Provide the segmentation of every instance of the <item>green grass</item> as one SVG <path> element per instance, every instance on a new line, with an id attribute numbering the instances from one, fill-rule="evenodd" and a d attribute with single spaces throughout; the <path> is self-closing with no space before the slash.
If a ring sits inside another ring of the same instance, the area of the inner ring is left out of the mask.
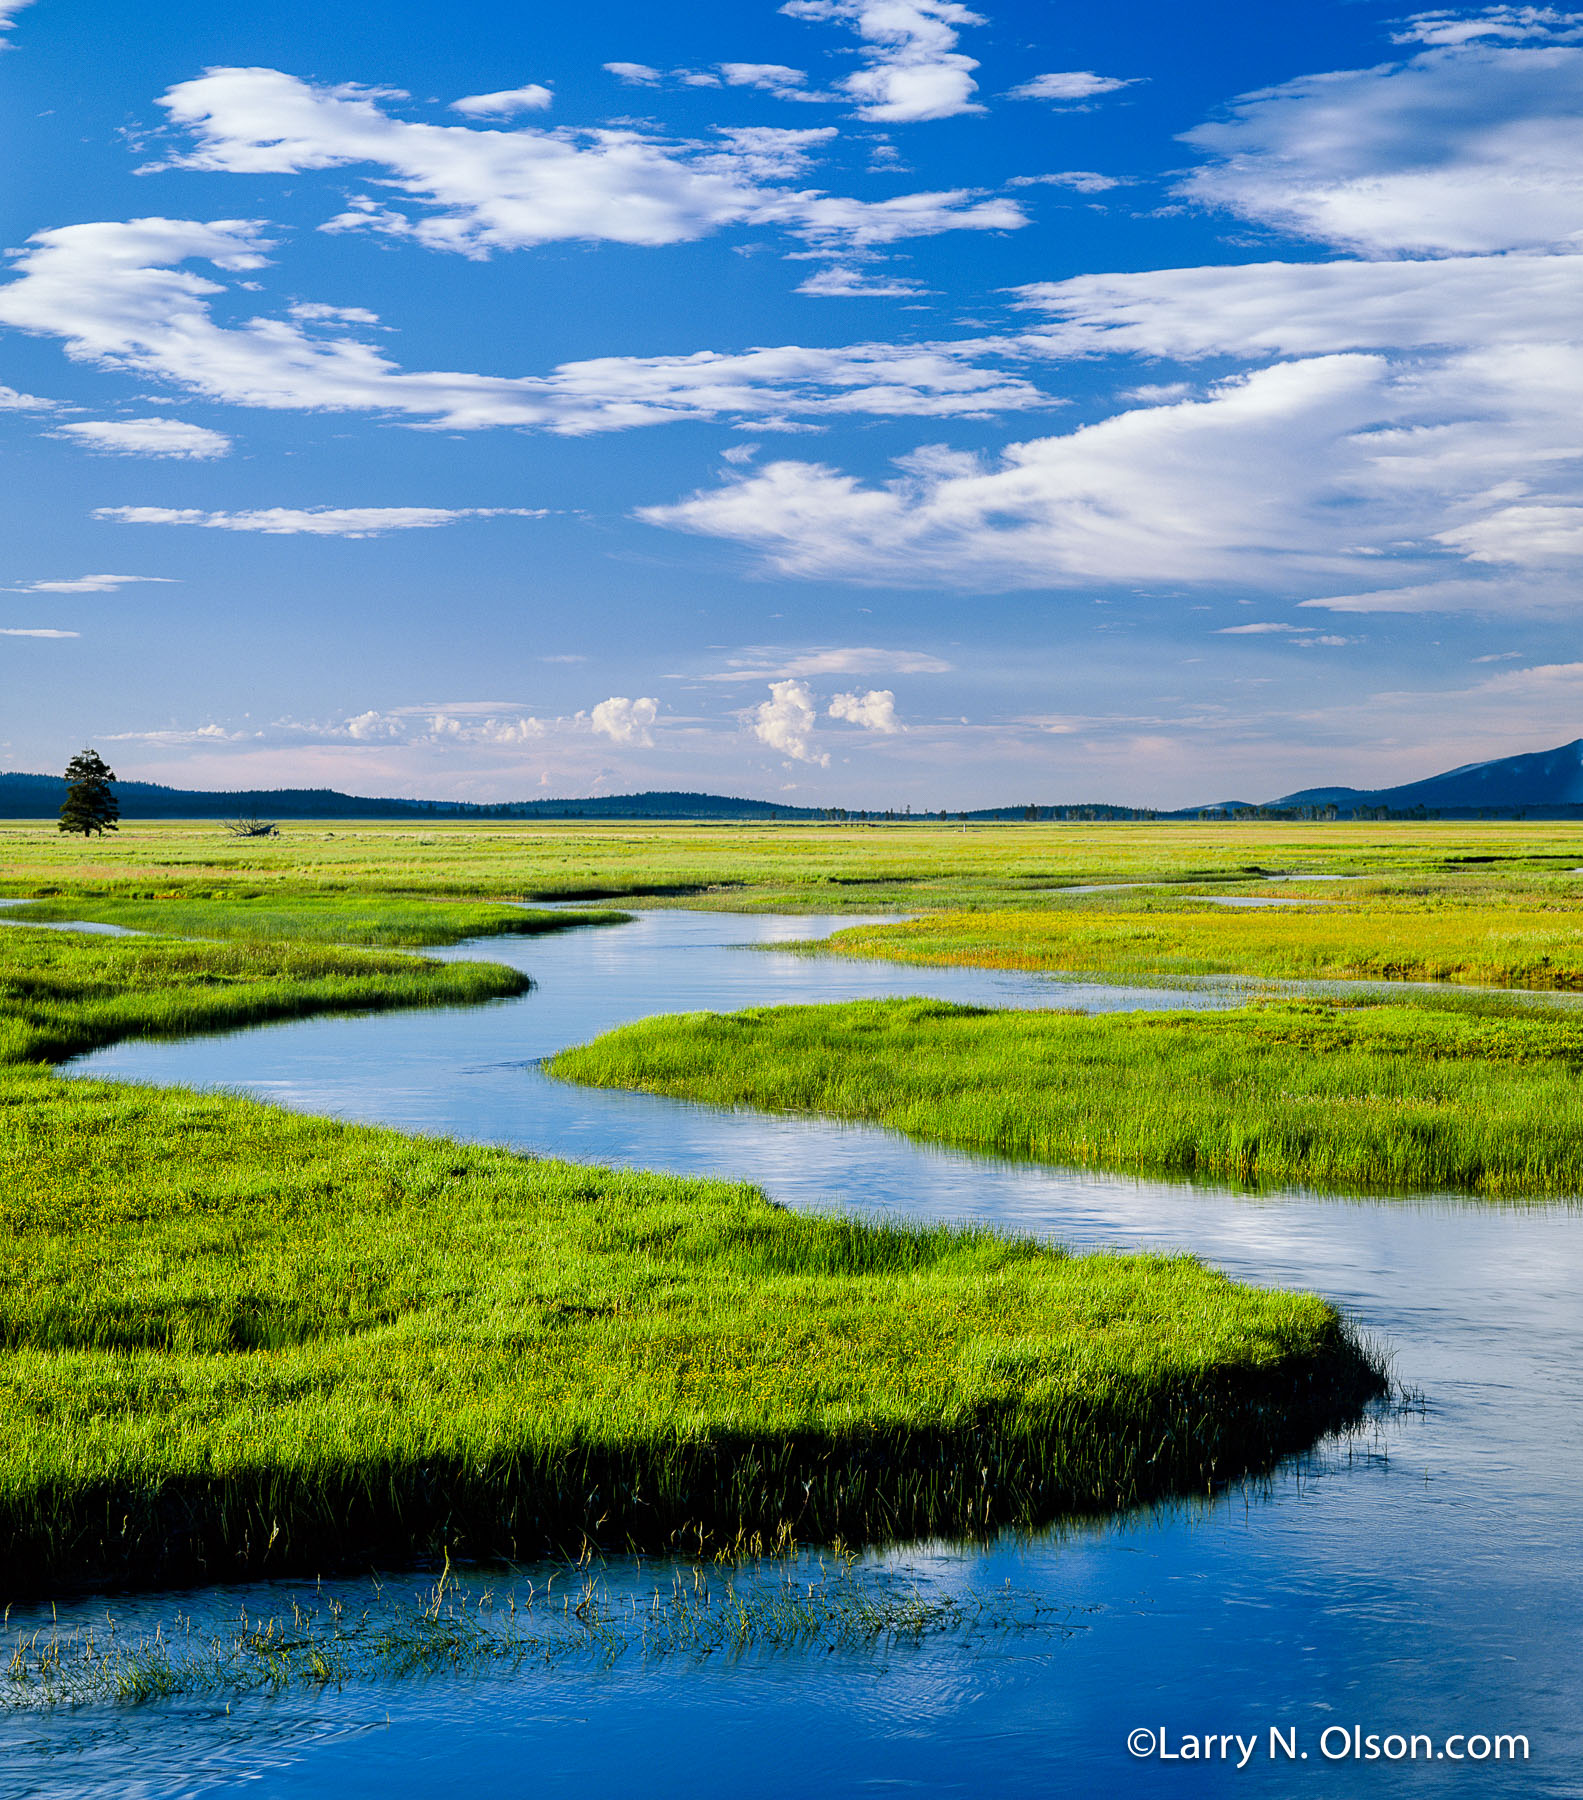
<path id="1" fill-rule="evenodd" d="M 586 1168 L 301 1116 L 235 1097 L 62 1078 L 24 1060 L 135 1033 L 201 1029 L 316 1010 L 431 1002 L 520 986 L 513 972 L 321 946 L 92 939 L 21 929 L 0 933 L 4 1029 L 0 1111 L 0 1600 L 82 1579 L 151 1583 L 367 1565 L 441 1553 L 521 1557 L 586 1542 L 726 1553 L 785 1542 L 969 1533 L 1194 1489 L 1262 1467 L 1350 1417 L 1382 1384 L 1380 1370 L 1333 1309 L 1315 1297 L 1241 1287 L 1187 1257 L 1077 1257 L 994 1233 L 792 1216 L 746 1186 Z"/>
<path id="2" fill-rule="evenodd" d="M 86 921 L 116 925 L 133 930 L 202 939 L 282 940 L 378 947 L 413 947 L 451 945 L 484 935 L 539 935 L 583 926 L 624 923 L 630 915 L 614 911 L 549 911 L 491 904 L 430 901 L 387 896 L 264 893 L 243 891 L 216 896 L 145 897 L 121 895 L 39 900 L 5 909 L 0 918 L 21 922 Z"/>
<path id="3" fill-rule="evenodd" d="M 1464 880 L 1408 890 L 1370 888 L 1364 898 L 1322 896 L 1324 905 L 1264 910 L 1234 910 L 1156 893 L 1076 898 L 1040 909 L 947 911 L 897 925 L 848 928 L 815 945 L 817 951 L 926 965 L 954 965 L 1095 974 L 1119 981 L 1227 975 L 1267 978 L 1441 981 L 1553 990 L 1583 990 L 1583 910 L 1576 881 L 1567 895 L 1520 891 L 1492 899 L 1486 882 Z M 1297 889 L 1268 889 L 1291 897 Z"/>
<path id="4" fill-rule="evenodd" d="M 991 1233 L 789 1215 L 749 1187 L 585 1168 L 301 1117 L 238 1099 L 14 1073 L 0 1082 L 0 1344 L 0 1564 L 12 1593 L 80 1576 L 157 1582 L 375 1563 L 429 1553 L 526 1555 L 583 1542 L 706 1551 L 794 1536 L 816 1541 L 988 1530 L 1074 1508 L 1109 1508 L 1257 1468 L 1346 1418 L 1379 1380 L 1333 1310 L 1317 1298 L 1240 1287 L 1188 1257 L 1068 1256 Z"/>
<path id="5" fill-rule="evenodd" d="M 664 1017 L 627 1026 L 554 1058 L 549 1071 L 566 1079 L 710 1102 L 868 1120 L 926 1139 L 1051 1163 L 1249 1184 L 1295 1184 L 1339 1192 L 1459 1190 L 1495 1198 L 1583 1194 L 1583 1141 L 1577 1130 L 1579 1079 L 1583 1071 L 1583 1017 L 1527 1010 L 1277 1003 L 1224 1012 L 1094 1016 L 1058 1012 L 986 1011 L 919 999 Z"/>
<path id="6" fill-rule="evenodd" d="M 527 992 L 530 978 L 501 965 L 467 961 L 441 963 L 418 957 L 309 944 L 259 942 L 193 943 L 151 937 L 116 939 L 10 926 L 0 928 L 0 1064 L 57 1061 L 127 1037 L 188 1035 L 335 1011 L 368 1011 L 419 1006 L 474 1004 Z"/>

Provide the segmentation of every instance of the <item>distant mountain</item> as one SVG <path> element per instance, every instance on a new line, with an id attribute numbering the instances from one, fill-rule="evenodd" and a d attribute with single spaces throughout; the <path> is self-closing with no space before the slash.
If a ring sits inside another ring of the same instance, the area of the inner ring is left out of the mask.
<path id="1" fill-rule="evenodd" d="M 1364 810 L 1410 813 L 1420 809 L 1446 817 L 1475 817 L 1486 813 L 1565 817 L 1583 816 L 1583 742 L 1583 737 L 1556 748 L 1469 764 L 1414 782 L 1374 791 L 1342 787 L 1303 789 L 1271 804 L 1276 808 L 1335 807 L 1343 817 Z"/>
<path id="2" fill-rule="evenodd" d="M 1419 781 L 1371 791 L 1339 786 L 1306 788 L 1263 804 L 1229 801 L 1165 812 L 1110 803 L 1012 805 L 965 812 L 905 812 L 795 806 L 753 799 L 675 791 L 488 804 L 353 796 L 329 789 L 194 791 L 134 781 L 115 782 L 124 819 L 255 818 L 278 820 L 505 820 L 560 819 L 687 821 L 798 821 L 991 822 L 1161 820 L 1242 817 L 1511 817 L 1583 818 L 1583 742 L 1582 738 L 1554 749 L 1470 764 Z M 0 772 L 0 818 L 54 818 L 67 791 L 60 776 Z"/>
<path id="3" fill-rule="evenodd" d="M 124 819 L 260 817 L 267 819 L 473 820 L 550 818 L 693 820 L 817 819 L 827 816 L 821 809 L 699 793 L 665 792 L 559 800 L 539 800 L 488 804 L 353 796 L 328 789 L 194 791 L 135 781 L 116 781 L 115 789 Z M 59 812 L 67 787 L 59 776 L 0 772 L 0 818 L 52 818 Z"/>

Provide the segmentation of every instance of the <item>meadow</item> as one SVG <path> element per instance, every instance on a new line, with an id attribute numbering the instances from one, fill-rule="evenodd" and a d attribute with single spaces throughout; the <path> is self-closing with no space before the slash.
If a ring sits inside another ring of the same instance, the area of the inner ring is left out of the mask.
<path id="1" fill-rule="evenodd" d="M 144 1584 L 400 1562 L 427 1555 L 523 1557 L 599 1543 L 728 1555 L 791 1543 L 970 1533 L 1199 1489 L 1254 1471 L 1349 1419 L 1384 1385 L 1379 1361 L 1322 1299 L 1237 1285 L 1186 1256 L 1082 1256 L 995 1233 L 790 1215 L 743 1186 L 596 1169 L 301 1116 L 241 1098 L 57 1077 L 46 1061 L 87 1044 L 329 1010 L 474 1001 L 521 988 L 513 971 L 311 943 L 98 938 L 9 926 L 0 932 L 5 1062 L 0 1069 L 0 1557 L 9 1598 L 85 1580 Z"/>
<path id="2" fill-rule="evenodd" d="M 1500 1007 L 1272 1002 L 1222 1012 L 1101 1015 L 968 1008 L 934 1001 L 901 999 L 652 1018 L 557 1055 L 549 1072 L 585 1084 L 636 1089 L 694 1101 L 869 1121 L 923 1139 L 1040 1162 L 1254 1186 L 1288 1185 L 1338 1193 L 1463 1191 L 1496 1199 L 1583 1194 L 1583 1143 L 1578 1134 L 1579 1075 L 1583 1072 L 1583 1016 Z"/>

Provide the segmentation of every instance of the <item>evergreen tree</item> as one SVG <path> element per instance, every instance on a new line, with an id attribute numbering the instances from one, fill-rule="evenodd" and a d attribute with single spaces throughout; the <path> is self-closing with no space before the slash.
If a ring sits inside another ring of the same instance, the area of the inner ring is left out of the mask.
<path id="1" fill-rule="evenodd" d="M 115 780 L 114 772 L 91 747 L 73 757 L 65 773 L 68 793 L 60 811 L 59 829 L 64 832 L 81 832 L 84 836 L 118 829 L 119 804 L 109 785 Z"/>

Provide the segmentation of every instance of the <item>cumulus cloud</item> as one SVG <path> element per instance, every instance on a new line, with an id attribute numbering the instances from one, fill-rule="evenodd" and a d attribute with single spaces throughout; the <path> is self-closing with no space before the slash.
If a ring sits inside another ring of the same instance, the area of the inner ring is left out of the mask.
<path id="1" fill-rule="evenodd" d="M 209 460 L 228 455 L 233 441 L 224 434 L 183 421 L 160 418 L 134 420 L 73 422 L 57 426 L 52 434 L 104 453 L 190 460 Z"/>
<path id="2" fill-rule="evenodd" d="M 543 513 L 534 509 L 494 508 L 368 507 L 341 508 L 321 507 L 298 509 L 279 507 L 232 512 L 147 506 L 119 506 L 94 509 L 93 517 L 115 523 L 192 525 L 206 528 L 277 535 L 304 535 L 367 538 L 397 530 L 426 529 L 448 525 L 462 519 L 508 516 L 541 517 Z"/>
<path id="3" fill-rule="evenodd" d="M 1091 71 L 1067 71 L 1042 74 L 1009 90 L 1008 97 L 1016 99 L 1045 100 L 1066 104 L 1081 103 L 1136 84 L 1137 78 L 1119 78 L 1103 76 Z"/>
<path id="4" fill-rule="evenodd" d="M 817 705 L 812 691 L 805 682 L 788 679 L 770 683 L 771 698 L 752 710 L 749 716 L 750 727 L 755 737 L 778 753 L 790 759 L 824 767 L 829 765 L 829 755 L 816 750 L 811 742 L 817 719 Z"/>
<path id="5" fill-rule="evenodd" d="M 732 226 L 779 227 L 816 245 L 866 246 L 958 229 L 1014 229 L 1028 221 L 1014 202 L 962 189 L 867 202 L 786 184 L 801 176 L 830 131 L 719 130 L 709 142 L 672 143 L 631 130 L 493 129 L 408 122 L 381 104 L 404 96 L 353 86 L 318 86 L 267 68 L 222 68 L 172 88 L 161 100 L 174 124 L 193 133 L 197 147 L 174 166 L 239 173 L 283 173 L 367 164 L 382 168 L 377 195 L 361 195 L 325 229 L 377 231 L 475 257 L 560 240 L 603 240 L 650 247 L 693 240 Z"/>
<path id="6" fill-rule="evenodd" d="M 904 729 L 895 714 L 895 696 L 892 690 L 870 690 L 865 693 L 838 693 L 833 696 L 828 711 L 830 717 L 846 721 L 884 735 L 893 735 Z"/>
<path id="7" fill-rule="evenodd" d="M 659 706 L 658 700 L 650 697 L 632 698 L 613 696 L 593 706 L 590 715 L 590 721 L 594 730 L 619 745 L 650 747 L 653 742 L 651 728 L 657 717 Z"/>
<path id="8" fill-rule="evenodd" d="M 974 102 L 976 61 L 957 50 L 960 28 L 986 23 L 982 16 L 951 0 L 786 0 L 779 11 L 796 19 L 847 24 L 860 38 L 865 67 L 836 84 L 839 89 L 858 104 L 858 116 L 871 121 L 896 122 L 925 121 L 985 110 Z"/>
<path id="9" fill-rule="evenodd" d="M 266 263 L 269 246 L 256 226 L 243 221 L 202 222 L 159 219 L 68 226 L 38 233 L 16 261 L 16 278 L 0 287 L 0 324 L 61 339 L 73 359 L 158 376 L 209 398 L 259 408 L 375 412 L 461 429 L 519 425 L 570 434 L 723 416 L 756 419 L 769 429 L 788 415 L 976 416 L 1049 404 L 1029 379 L 989 365 L 997 347 L 970 343 L 921 345 L 861 344 L 832 349 L 787 346 L 651 357 L 607 357 L 562 364 L 549 375 L 511 377 L 440 371 L 404 372 L 378 349 L 354 337 L 313 335 L 318 322 L 343 323 L 356 309 L 294 306 L 295 319 L 256 318 L 236 327 L 218 324 L 211 309 L 223 286 L 183 265 L 201 260 L 222 273 L 246 276 Z"/>
<path id="10" fill-rule="evenodd" d="M 126 585 L 151 583 L 172 584 L 175 578 L 114 574 L 91 574 L 77 577 L 40 580 L 5 591 L 24 593 L 63 593 L 70 594 L 115 592 Z"/>
<path id="11" fill-rule="evenodd" d="M 468 117 L 508 117 L 524 111 L 540 111 L 549 109 L 553 103 L 553 94 L 549 88 L 540 84 L 528 84 L 517 88 L 463 97 L 451 103 L 451 109 Z"/>

